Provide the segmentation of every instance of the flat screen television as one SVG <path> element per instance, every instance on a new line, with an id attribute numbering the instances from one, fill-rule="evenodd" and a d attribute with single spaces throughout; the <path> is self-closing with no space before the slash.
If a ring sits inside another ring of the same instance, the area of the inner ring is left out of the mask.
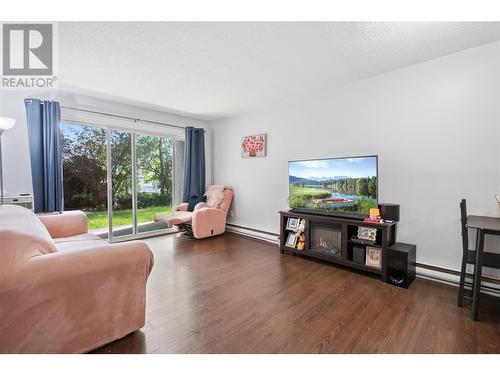
<path id="1" fill-rule="evenodd" d="M 369 209 L 378 207 L 378 183 L 377 179 L 378 165 L 378 156 L 362 156 L 360 157 L 349 157 L 292 161 L 288 161 L 289 183 L 289 198 L 291 210 L 298 212 L 322 213 L 336 216 L 365 217 L 369 215 Z"/>

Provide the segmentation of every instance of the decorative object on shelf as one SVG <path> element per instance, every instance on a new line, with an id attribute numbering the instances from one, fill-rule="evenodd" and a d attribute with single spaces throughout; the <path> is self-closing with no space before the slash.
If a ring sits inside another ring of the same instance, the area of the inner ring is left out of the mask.
<path id="1" fill-rule="evenodd" d="M 298 251 L 304 250 L 305 246 L 305 236 L 302 232 L 298 237 L 297 243 L 296 247 Z"/>
<path id="2" fill-rule="evenodd" d="M 296 230 L 297 231 L 295 231 L 297 235 L 298 235 L 304 232 L 305 230 L 305 219 L 301 219 L 299 223 L 299 225 Z"/>
<path id="3" fill-rule="evenodd" d="M 294 233 L 289 233 L 287 238 L 286 245 L 288 247 L 295 248 L 295 247 L 297 243 L 298 236 Z"/>
<path id="4" fill-rule="evenodd" d="M 242 138 L 241 145 L 241 155 L 243 158 L 254 157 L 266 157 L 266 134 L 257 134 L 259 135 L 246 136 Z"/>
<path id="5" fill-rule="evenodd" d="M 495 197 L 499 207 L 500 209 L 500 195 L 495 195 Z"/>
<path id="6" fill-rule="evenodd" d="M 376 240 L 376 228 L 366 227 L 359 226 L 358 229 L 357 238 L 361 240 L 377 241 Z"/>
<path id="7" fill-rule="evenodd" d="M 383 219 L 381 217 L 379 208 L 370 208 L 369 213 L 369 217 L 364 219 L 363 221 L 368 222 L 377 222 L 383 223 Z"/>
<path id="8" fill-rule="evenodd" d="M 15 120 L 10 118 L 0 117 L 0 204 L 4 204 L 4 200 L 3 179 L 3 174 L 2 155 L 1 138 L 4 131 L 9 129 L 14 126 L 15 122 Z"/>
<path id="9" fill-rule="evenodd" d="M 295 231 L 295 233 L 297 236 L 298 237 L 296 246 L 297 250 L 303 250 L 305 247 L 305 233 L 304 235 L 305 227 L 305 219 L 301 219 L 297 228 Z"/>
<path id="10" fill-rule="evenodd" d="M 289 217 L 287 221 L 287 224 L 286 229 L 295 231 L 299 228 L 300 222 L 301 221 L 297 218 Z"/>
<path id="11" fill-rule="evenodd" d="M 371 219 L 380 219 L 380 210 L 377 208 L 370 208 L 369 213 L 370 220 Z"/>
<path id="12" fill-rule="evenodd" d="M 381 268 L 382 266 L 382 255 L 381 250 L 382 249 L 368 246 L 366 248 L 366 266 Z"/>

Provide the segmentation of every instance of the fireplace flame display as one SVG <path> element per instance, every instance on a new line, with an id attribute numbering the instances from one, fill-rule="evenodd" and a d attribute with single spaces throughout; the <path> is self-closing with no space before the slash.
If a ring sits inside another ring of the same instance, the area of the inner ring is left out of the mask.
<path id="1" fill-rule="evenodd" d="M 326 240 L 320 237 L 319 240 L 319 247 L 323 248 L 328 249 L 328 244 Z"/>
<path id="2" fill-rule="evenodd" d="M 326 255 L 341 256 L 341 227 L 328 227 L 315 224 L 311 224 L 311 251 L 316 251 Z"/>

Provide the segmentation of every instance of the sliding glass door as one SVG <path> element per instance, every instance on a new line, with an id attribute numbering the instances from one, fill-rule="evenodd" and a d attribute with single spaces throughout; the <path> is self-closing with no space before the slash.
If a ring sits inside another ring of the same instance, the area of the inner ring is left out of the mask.
<path id="1" fill-rule="evenodd" d="M 109 193 L 111 196 L 111 222 L 110 229 L 113 238 L 134 234 L 134 193 L 133 188 L 134 184 L 132 162 L 132 134 L 127 132 L 119 131 L 110 131 L 110 142 L 111 164 L 110 172 L 111 182 L 111 188 Z"/>
<path id="2" fill-rule="evenodd" d="M 88 216 L 89 230 L 101 235 L 107 235 L 108 231 L 107 168 L 107 136 L 106 129 L 81 125 L 62 123 L 61 130 L 64 200 L 65 210 L 84 210 Z"/>
<path id="3" fill-rule="evenodd" d="M 183 173 L 183 161 L 181 157 L 176 157 L 177 148 L 183 148 L 184 141 L 163 136 L 142 134 L 119 130 L 109 129 L 76 124 L 61 123 L 61 132 L 63 151 L 63 179 L 65 195 L 65 210 L 80 209 L 86 211 L 89 222 L 89 229 L 102 236 L 117 240 L 136 235 L 167 229 L 165 224 L 154 221 L 154 215 L 171 213 L 174 202 L 178 202 Z"/>
<path id="4" fill-rule="evenodd" d="M 155 223 L 152 219 L 156 214 L 163 213 L 170 213 L 172 208 L 173 196 L 173 144 L 172 139 L 157 136 L 139 135 L 136 138 L 137 182 L 137 205 L 138 209 L 137 226 L 138 232 L 141 233 L 161 229 L 165 226 L 161 223 Z"/>

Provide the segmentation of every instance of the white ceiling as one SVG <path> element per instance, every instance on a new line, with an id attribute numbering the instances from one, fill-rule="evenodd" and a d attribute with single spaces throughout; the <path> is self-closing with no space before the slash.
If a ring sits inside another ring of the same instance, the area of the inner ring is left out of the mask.
<path id="1" fill-rule="evenodd" d="M 188 113 L 207 119 L 229 116 L 266 106 L 288 97 L 302 95 L 319 88 L 354 81 L 500 39 L 500 23 L 371 23 L 357 22 L 305 23 L 128 23 L 59 23 L 59 74 L 61 88 L 77 89 L 137 104 Z"/>

